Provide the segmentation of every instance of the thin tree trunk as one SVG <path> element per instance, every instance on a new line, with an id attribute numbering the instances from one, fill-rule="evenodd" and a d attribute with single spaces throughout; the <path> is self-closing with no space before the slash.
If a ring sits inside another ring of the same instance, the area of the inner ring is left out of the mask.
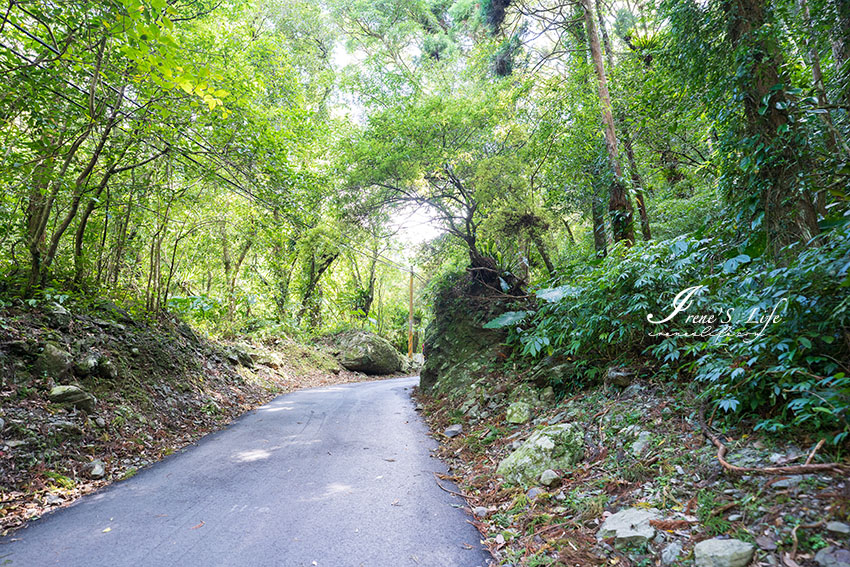
<path id="1" fill-rule="evenodd" d="M 644 198 L 644 185 L 634 155 L 632 140 L 629 129 L 621 110 L 617 114 L 621 135 L 629 166 L 629 171 L 641 221 L 641 229 L 644 240 L 651 240 L 651 233 Z M 614 68 L 613 49 L 607 30 L 601 0 L 595 0 L 597 14 L 602 41 L 610 70 Z"/>
<path id="2" fill-rule="evenodd" d="M 607 254 L 607 239 L 604 220 L 604 212 L 603 205 L 595 182 L 593 188 L 593 194 L 591 197 L 591 210 L 593 226 L 594 249 L 597 257 L 605 257 Z"/>
<path id="3" fill-rule="evenodd" d="M 585 24 L 592 58 L 597 77 L 598 94 L 601 108 L 608 159 L 613 177 L 610 188 L 609 209 L 614 239 L 627 245 L 632 245 L 635 239 L 630 208 L 623 179 L 623 174 L 618 155 L 616 131 L 612 112 L 612 108 L 599 38 L 593 16 L 590 0 L 582 0 Z"/>

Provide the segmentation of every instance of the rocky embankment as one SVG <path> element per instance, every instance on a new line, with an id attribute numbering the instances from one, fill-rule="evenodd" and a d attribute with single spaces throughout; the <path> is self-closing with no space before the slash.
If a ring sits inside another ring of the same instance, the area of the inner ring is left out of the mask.
<path id="1" fill-rule="evenodd" d="M 486 377 L 475 383 L 467 397 L 450 398 L 420 394 L 423 410 L 441 443 L 440 456 L 448 461 L 486 543 L 503 565 L 694 565 L 701 567 L 787 566 L 850 567 L 850 488 L 845 469 L 793 475 L 793 471 L 813 454 L 817 443 L 802 438 L 792 443 L 738 429 L 727 429 L 723 436 L 729 464 L 750 469 L 789 467 L 789 474 L 734 473 L 720 464 L 716 446 L 704 435 L 690 393 L 639 379 L 625 387 L 607 384 L 563 400 L 554 400 L 550 392 L 505 378 Z M 812 461 L 823 462 L 836 456 L 817 452 Z"/>
<path id="2" fill-rule="evenodd" d="M 696 385 L 656 379 L 649 369 L 611 367 L 597 386 L 578 386 L 575 361 L 551 356 L 530 369 L 501 349 L 499 337 L 482 326 L 501 310 L 512 309 L 505 301 L 475 291 L 473 280 L 443 291 L 436 301 L 437 314 L 425 337 L 426 362 L 417 399 L 441 446 L 438 454 L 449 463 L 455 480 L 469 505 L 472 520 L 501 566 L 646 566 L 695 565 L 699 567 L 850 567 L 850 463 L 839 448 L 826 446 L 799 430 L 789 439 L 754 431 L 754 423 L 725 424 L 720 416 L 702 417 Z"/>
<path id="3" fill-rule="evenodd" d="M 176 451 L 280 393 L 297 389 L 367 379 L 364 373 L 344 369 L 328 351 L 277 339 L 269 344 L 215 341 L 198 335 L 190 326 L 170 316 L 148 321 L 134 317 L 111 303 L 103 303 L 96 307 L 76 308 L 55 304 L 35 309 L 13 308 L 0 311 L 0 534 L 4 535 L 48 511 L 113 481 L 128 478 L 141 468 Z"/>

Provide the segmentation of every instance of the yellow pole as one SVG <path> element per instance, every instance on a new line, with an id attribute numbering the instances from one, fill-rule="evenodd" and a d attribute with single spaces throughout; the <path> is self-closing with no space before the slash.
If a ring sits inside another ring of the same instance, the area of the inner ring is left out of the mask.
<path id="1" fill-rule="evenodd" d="M 412 360 L 413 352 L 413 287 L 414 273 L 412 267 L 410 271 L 409 290 L 409 314 L 408 358 Z"/>

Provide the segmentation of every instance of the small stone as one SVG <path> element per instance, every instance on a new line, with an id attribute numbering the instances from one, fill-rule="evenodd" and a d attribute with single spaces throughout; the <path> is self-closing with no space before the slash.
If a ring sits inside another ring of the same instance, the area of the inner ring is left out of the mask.
<path id="1" fill-rule="evenodd" d="M 95 424 L 99 427 L 102 428 L 106 426 L 106 423 L 105 419 L 101 417 L 97 417 L 95 420 Z"/>
<path id="2" fill-rule="evenodd" d="M 841 535 L 850 535 L 850 525 L 842 522 L 835 521 L 831 521 L 826 524 L 826 530 L 834 534 Z"/>
<path id="3" fill-rule="evenodd" d="M 50 424 L 50 429 L 53 434 L 59 437 L 78 437 L 83 435 L 83 430 L 81 426 L 76 423 L 70 421 L 66 421 L 57 421 Z"/>
<path id="4" fill-rule="evenodd" d="M 744 515 L 740 514 L 732 514 L 728 516 L 728 521 L 733 522 L 737 522 L 742 520 Z"/>
<path id="5" fill-rule="evenodd" d="M 507 408 L 506 422 L 514 424 L 520 424 L 528 422 L 531 418 L 531 407 L 528 403 L 522 402 L 514 402 Z"/>
<path id="6" fill-rule="evenodd" d="M 98 362 L 97 370 L 97 374 L 101 377 L 108 380 L 114 380 L 118 378 L 118 372 L 116 367 L 110 359 L 103 357 Z"/>
<path id="7" fill-rule="evenodd" d="M 651 526 L 650 522 L 661 518 L 656 510 L 643 510 L 635 508 L 628 508 L 610 516 L 603 522 L 597 534 L 597 539 L 601 540 L 613 537 L 615 547 L 631 544 L 639 545 L 648 541 L 655 536 L 655 528 Z"/>
<path id="8" fill-rule="evenodd" d="M 567 499 L 566 495 L 562 491 L 555 495 L 555 500 L 559 501 L 563 501 Z"/>
<path id="9" fill-rule="evenodd" d="M 550 488 L 555 486 L 560 483 L 562 477 L 554 471 L 550 469 L 546 469 L 541 473 L 539 481 L 542 485 Z"/>
<path id="10" fill-rule="evenodd" d="M 821 567 L 850 567 L 850 551 L 843 549 L 837 548 L 833 546 L 829 546 L 817 552 L 814 559 L 817 564 Z"/>
<path id="11" fill-rule="evenodd" d="M 450 438 L 456 437 L 462 433 L 463 429 L 462 424 L 454 424 L 445 429 L 443 433 L 445 437 Z"/>
<path id="12" fill-rule="evenodd" d="M 48 321 L 52 327 L 60 329 L 67 329 L 71 321 L 71 313 L 59 303 L 53 303 L 48 312 Z"/>
<path id="13" fill-rule="evenodd" d="M 698 542 L 694 548 L 695 566 L 700 567 L 746 567 L 752 559 L 755 549 L 752 544 L 735 539 L 715 539 Z"/>
<path id="14" fill-rule="evenodd" d="M 781 479 L 773 483 L 772 486 L 777 489 L 788 489 L 797 487 L 801 482 L 803 477 L 799 475 L 796 475 Z"/>
<path id="15" fill-rule="evenodd" d="M 632 377 L 634 376 L 634 371 L 624 367 L 612 367 L 608 369 L 604 382 L 609 385 L 613 385 L 621 387 L 626 387 L 630 385 L 632 381 Z"/>
<path id="16" fill-rule="evenodd" d="M 56 494 L 50 493 L 46 496 L 45 501 L 47 505 L 57 505 L 63 503 L 65 499 Z"/>
<path id="17" fill-rule="evenodd" d="M 541 488 L 537 487 L 531 487 L 526 493 L 526 497 L 531 501 L 535 500 L 538 496 L 544 492 Z"/>
<path id="18" fill-rule="evenodd" d="M 105 466 L 102 460 L 96 459 L 90 463 L 85 466 L 83 470 L 87 473 L 90 478 L 95 480 L 102 479 L 105 475 Z"/>
<path id="19" fill-rule="evenodd" d="M 631 446 L 631 452 L 633 456 L 638 457 L 642 455 L 650 445 L 652 438 L 651 433 L 645 431 L 641 431 L 636 439 Z"/>
<path id="20" fill-rule="evenodd" d="M 4 441 L 4 444 L 10 448 L 14 448 L 22 446 L 25 446 L 29 444 L 29 440 L 6 440 L 8 441 Z"/>
<path id="21" fill-rule="evenodd" d="M 479 506 L 472 509 L 473 515 L 477 518 L 486 518 L 490 512 L 488 508 L 481 506 Z"/>
<path id="22" fill-rule="evenodd" d="M 98 365 L 99 360 L 97 355 L 93 354 L 89 354 L 76 364 L 76 371 L 79 376 L 88 376 L 94 373 Z"/>
<path id="23" fill-rule="evenodd" d="M 67 405 L 71 405 L 90 413 L 94 411 L 96 402 L 96 398 L 92 395 L 81 388 L 73 385 L 62 385 L 53 387 L 48 395 L 48 399 L 52 402 Z"/>
<path id="24" fill-rule="evenodd" d="M 683 549 L 681 544 L 677 542 L 673 542 L 664 548 L 661 553 L 661 561 L 662 565 L 671 565 L 675 563 L 679 557 Z"/>
<path id="25" fill-rule="evenodd" d="M 0 418 L 0 431 L 2 431 L 3 430 L 5 426 L 5 422 L 3 418 Z"/>
<path id="26" fill-rule="evenodd" d="M 777 549 L 777 545 L 776 541 L 771 538 L 767 536 L 760 536 L 755 538 L 756 544 L 762 549 L 766 551 L 773 551 Z"/>
<path id="27" fill-rule="evenodd" d="M 544 388 L 540 395 L 542 401 L 546 403 L 550 403 L 554 401 L 556 397 L 554 390 L 551 386 L 546 386 L 548 387 Z"/>
<path id="28" fill-rule="evenodd" d="M 137 356 L 140 354 L 140 350 L 136 347 L 132 347 L 130 350 L 131 355 L 133 356 Z"/>

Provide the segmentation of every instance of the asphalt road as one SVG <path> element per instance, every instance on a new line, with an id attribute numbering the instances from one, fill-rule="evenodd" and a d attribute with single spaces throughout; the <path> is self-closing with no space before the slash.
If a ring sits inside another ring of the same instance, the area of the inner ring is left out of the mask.
<path id="1" fill-rule="evenodd" d="M 62 566 L 67 567 L 202 567 L 223 566 L 256 567 L 467 567 L 486 566 L 489 558 L 460 500 L 438 488 L 432 472 L 445 472 L 444 464 L 429 456 L 434 445 L 408 394 L 418 378 L 405 378 L 300 391 L 280 397 L 194 445 L 137 474 L 47 516 L 0 542 L 0 564 L 16 567 Z"/>

